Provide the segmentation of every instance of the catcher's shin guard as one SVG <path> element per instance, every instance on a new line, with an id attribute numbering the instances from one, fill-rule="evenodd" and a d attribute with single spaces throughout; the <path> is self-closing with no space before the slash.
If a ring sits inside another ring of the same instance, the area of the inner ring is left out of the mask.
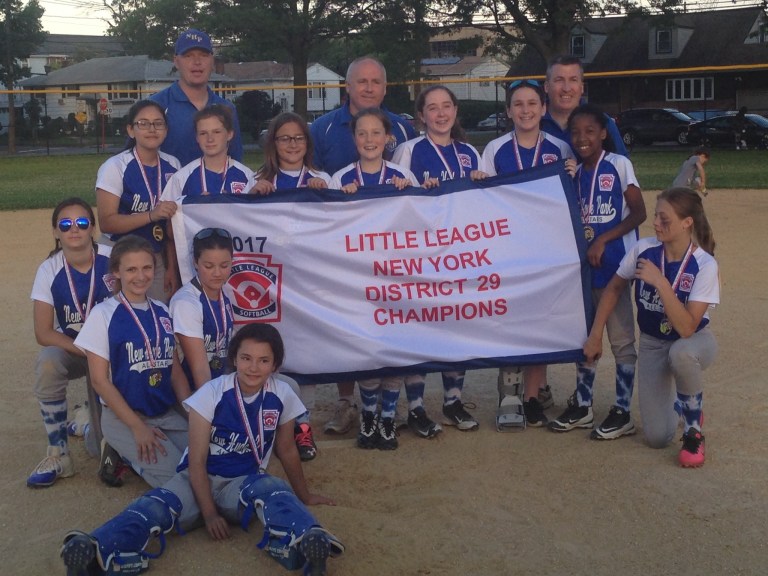
<path id="1" fill-rule="evenodd" d="M 507 431 L 524 430 L 526 425 L 523 403 L 524 384 L 522 367 L 516 366 L 502 367 L 499 372 L 498 382 L 499 404 L 496 417 L 496 425 L 497 431 Z"/>
<path id="2" fill-rule="evenodd" d="M 154 488 L 130 503 L 125 510 L 97 529 L 90 535 L 76 531 L 67 534 L 61 553 L 62 558 L 68 569 L 68 576 L 89 576 L 93 574 L 119 575 L 124 576 L 138 574 L 148 569 L 149 559 L 158 557 L 163 553 L 165 546 L 164 534 L 173 528 L 183 505 L 175 494 L 162 488 Z M 158 537 L 160 542 L 160 550 L 154 554 L 145 550 L 152 537 Z"/>
<path id="3" fill-rule="evenodd" d="M 266 474 L 248 476 L 241 486 L 240 501 L 244 508 L 242 519 L 242 527 L 246 531 L 255 511 L 264 526 L 264 536 L 257 546 L 264 549 L 283 566 L 291 571 L 309 565 L 313 567 L 306 573 L 324 574 L 325 559 L 329 556 L 336 556 L 344 552 L 344 546 L 332 535 L 320 526 L 314 517 L 283 480 Z M 315 570 L 315 565 L 320 571 Z"/>

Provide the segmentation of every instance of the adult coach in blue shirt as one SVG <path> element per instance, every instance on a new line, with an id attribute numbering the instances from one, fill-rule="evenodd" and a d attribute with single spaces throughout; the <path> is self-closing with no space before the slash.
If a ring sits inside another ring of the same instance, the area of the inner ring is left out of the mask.
<path id="1" fill-rule="evenodd" d="M 211 104 L 222 104 L 230 107 L 233 112 L 235 134 L 229 146 L 229 155 L 236 160 L 242 161 L 243 151 L 236 111 L 233 104 L 215 93 L 207 86 L 214 67 L 213 49 L 210 37 L 204 32 L 194 29 L 189 29 L 181 34 L 176 41 L 175 48 L 174 64 L 179 74 L 179 79 L 169 87 L 151 96 L 150 99 L 160 104 L 166 111 L 168 131 L 160 150 L 176 157 L 183 166 L 200 157 L 202 153 L 196 141 L 193 117 L 196 112 Z"/>
<path id="2" fill-rule="evenodd" d="M 584 90 L 583 80 L 584 72 L 580 58 L 564 55 L 553 58 L 548 65 L 544 87 L 547 97 L 547 113 L 541 118 L 540 129 L 568 143 L 572 148 L 570 134 L 567 127 L 568 116 L 580 105 Z M 629 154 L 614 120 L 606 114 L 608 136 L 613 144 L 613 152 L 629 158 Z"/>
<path id="3" fill-rule="evenodd" d="M 361 110 L 374 107 L 381 108 L 386 92 L 386 69 L 380 61 L 370 56 L 355 59 L 349 66 L 346 75 L 346 91 L 349 99 L 343 106 L 320 117 L 312 123 L 310 130 L 314 146 L 314 160 L 316 167 L 332 175 L 337 171 L 358 159 L 358 156 L 350 126 L 351 119 Z M 397 145 L 416 136 L 412 126 L 400 116 L 385 110 L 393 123 L 393 131 L 396 141 L 388 144 L 385 158 L 389 159 Z"/>

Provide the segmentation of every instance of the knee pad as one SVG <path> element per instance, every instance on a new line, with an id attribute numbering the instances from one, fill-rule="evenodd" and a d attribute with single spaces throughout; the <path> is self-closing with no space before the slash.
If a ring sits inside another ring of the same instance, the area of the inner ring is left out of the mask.
<path id="1" fill-rule="evenodd" d="M 317 521 L 291 490 L 286 482 L 266 474 L 248 476 L 241 485 L 240 500 L 245 509 L 242 520 L 242 526 L 245 531 L 255 511 L 264 526 L 264 536 L 257 546 L 265 550 L 287 569 L 294 570 L 304 566 L 305 559 L 298 547 L 305 533 L 315 527 L 319 527 Z M 337 555 L 344 551 L 343 545 L 334 537 L 327 533 L 332 555 Z"/>
<path id="2" fill-rule="evenodd" d="M 137 574 L 147 569 L 149 559 L 159 557 L 165 549 L 165 534 L 173 528 L 182 508 L 182 503 L 174 493 L 162 488 L 154 488 L 130 503 L 125 510 L 93 532 L 92 536 L 97 542 L 97 561 L 106 574 Z M 151 553 L 145 550 L 151 539 L 155 537 L 159 538 L 160 548 L 157 553 Z"/>

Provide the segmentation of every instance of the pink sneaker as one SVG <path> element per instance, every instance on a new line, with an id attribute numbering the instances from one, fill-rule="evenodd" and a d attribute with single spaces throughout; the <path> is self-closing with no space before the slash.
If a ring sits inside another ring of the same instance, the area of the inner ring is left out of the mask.
<path id="1" fill-rule="evenodd" d="M 702 433 L 694 428 L 692 428 L 682 436 L 683 445 L 679 453 L 679 462 L 682 467 L 691 468 L 703 466 L 705 459 L 705 439 Z"/>

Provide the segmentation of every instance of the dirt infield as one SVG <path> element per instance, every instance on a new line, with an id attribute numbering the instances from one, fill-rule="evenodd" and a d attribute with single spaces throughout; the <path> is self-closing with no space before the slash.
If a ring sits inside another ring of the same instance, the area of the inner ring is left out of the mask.
<path id="1" fill-rule="evenodd" d="M 718 245 L 723 303 L 712 313 L 712 326 L 720 347 L 718 359 L 708 372 L 705 397 L 707 462 L 703 469 L 689 470 L 676 466 L 678 443 L 659 451 L 644 446 L 641 434 L 606 443 L 590 442 L 586 430 L 560 435 L 537 429 L 500 435 L 493 427 L 496 397 L 494 370 L 470 372 L 463 399 L 476 404 L 481 428 L 472 434 L 449 429 L 434 441 L 421 440 L 404 430 L 396 452 L 363 451 L 354 447 L 353 433 L 343 440 L 319 435 L 320 456 L 304 468 L 312 489 L 335 498 L 339 506 L 313 508 L 315 515 L 347 545 L 346 555 L 331 562 L 329 573 L 338 576 L 391 575 L 446 576 L 532 574 L 557 575 L 764 574 L 768 563 L 768 462 L 766 381 L 768 349 L 768 298 L 765 286 L 768 237 L 768 190 L 715 190 L 704 200 Z M 38 348 L 33 335 L 29 295 L 36 268 L 51 248 L 50 211 L 0 212 L 0 227 L 5 232 L 0 268 L 2 283 L 2 401 L 0 405 L 0 433 L 4 439 L 0 477 L 0 574 L 20 575 L 64 574 L 58 554 L 64 532 L 73 528 L 91 530 L 147 488 L 135 475 L 120 489 L 106 488 L 96 477 L 97 460 L 87 458 L 82 442 L 73 442 L 72 451 L 78 474 L 45 490 L 30 490 L 24 479 L 44 455 L 45 439 L 32 389 L 33 367 Z M 181 537 L 171 534 L 166 554 L 151 563 L 151 574 L 281 574 L 285 571 L 255 547 L 262 534 L 256 524 L 248 534 L 236 529 L 230 541 L 215 544 L 202 529 Z M 611 353 L 607 351 L 596 384 L 595 415 L 599 421 L 607 414 L 613 394 Z M 547 413 L 555 417 L 575 385 L 575 370 L 568 365 L 550 367 L 550 378 L 557 405 Z M 335 386 L 320 386 L 313 421 L 317 429 L 332 413 Z M 433 374 L 428 382 L 427 409 L 434 417 L 439 413 L 441 386 Z M 85 399 L 84 381 L 71 385 L 70 408 Z M 653 213 L 655 194 L 645 193 L 649 214 Z M 644 225 L 642 235 L 650 235 L 650 224 Z M 271 471 L 281 470 L 276 459 Z"/>

